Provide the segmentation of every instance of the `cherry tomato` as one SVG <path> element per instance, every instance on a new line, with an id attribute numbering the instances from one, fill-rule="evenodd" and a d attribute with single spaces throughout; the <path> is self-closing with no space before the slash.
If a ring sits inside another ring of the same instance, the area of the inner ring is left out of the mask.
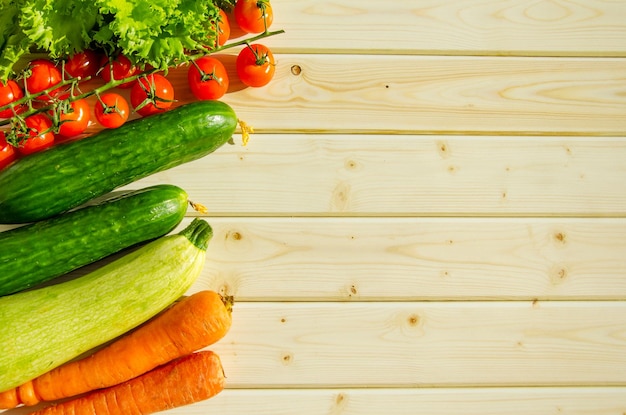
<path id="1" fill-rule="evenodd" d="M 132 87 L 130 95 L 131 105 L 139 115 L 146 116 L 158 113 L 164 111 L 172 105 L 174 97 L 174 88 L 167 78 L 159 74 L 152 74 L 145 77 L 141 77 Z"/>
<path id="2" fill-rule="evenodd" d="M 228 40 L 230 36 L 231 31 L 229 21 L 226 13 L 222 10 L 220 10 L 219 15 L 217 26 L 217 31 L 218 35 L 217 40 L 217 45 L 220 46 L 224 45 Z"/>
<path id="3" fill-rule="evenodd" d="M 24 94 L 22 90 L 17 83 L 13 80 L 8 80 L 5 84 L 0 80 L 0 107 L 9 104 L 18 100 L 22 98 Z M 9 118 L 13 116 L 13 110 L 9 108 L 0 112 L 0 118 Z M 25 108 L 22 106 L 15 108 L 17 113 L 21 112 Z"/>
<path id="4" fill-rule="evenodd" d="M 52 125 L 52 121 L 46 116 L 42 114 L 36 114 L 26 118 L 25 123 L 29 130 L 28 137 L 23 137 L 19 143 L 17 149 L 18 153 L 22 155 L 26 155 L 34 153 L 50 147 L 54 144 L 54 134 L 51 129 Z"/>
<path id="5" fill-rule="evenodd" d="M 216 100 L 222 97 L 226 92 L 229 86 L 229 79 L 224 65 L 216 58 L 205 56 L 196 60 L 195 64 L 191 64 L 188 70 L 188 83 L 191 91 L 196 98 L 202 100 Z"/>
<path id="6" fill-rule="evenodd" d="M 59 135 L 67 138 L 74 137 L 83 133 L 89 125 L 90 117 L 90 107 L 88 103 L 84 98 L 70 102 L 68 111 L 60 114 L 60 124 L 58 133 Z"/>
<path id="7" fill-rule="evenodd" d="M 82 79 L 95 76 L 101 66 L 101 59 L 95 51 L 91 50 L 86 50 L 75 54 L 69 58 L 65 64 L 65 71 L 72 77 Z"/>
<path id="8" fill-rule="evenodd" d="M 269 0 L 237 0 L 234 9 L 234 14 L 236 22 L 242 31 L 249 33 L 261 33 L 266 31 L 271 25 L 273 21 L 273 11 Z"/>
<path id="9" fill-rule="evenodd" d="M 51 61 L 44 59 L 35 59 L 29 63 L 26 73 L 28 74 L 24 80 L 25 88 L 31 93 L 38 93 L 54 86 L 62 81 L 62 74 L 58 67 Z M 36 98 L 42 100 L 47 100 L 50 98 L 44 94 Z M 49 92 L 49 96 L 54 96 L 61 88 Z"/>
<path id="10" fill-rule="evenodd" d="M 246 85 L 252 87 L 258 87 L 263 86 L 269 83 L 273 77 L 275 72 L 275 61 L 272 53 L 266 46 L 259 44 L 252 44 L 242 49 L 237 57 L 236 64 L 237 73 L 241 81 Z"/>
<path id="11" fill-rule="evenodd" d="M 125 55 L 121 55 L 113 60 L 105 60 L 105 63 L 101 72 L 102 79 L 107 83 L 111 81 L 111 67 L 113 74 L 113 80 L 120 80 L 132 76 L 138 73 L 139 69 L 133 65 L 129 59 Z M 117 86 L 120 88 L 129 88 L 134 84 L 134 80 Z"/>
<path id="12" fill-rule="evenodd" d="M 101 95 L 94 107 L 94 111 L 96 119 L 104 128 L 117 128 L 124 124 L 128 120 L 130 111 L 128 103 L 124 97 L 116 93 L 109 92 Z"/>
<path id="13" fill-rule="evenodd" d="M 1 170 L 13 162 L 17 157 L 17 153 L 14 146 L 7 143 L 5 133 L 2 131 L 0 131 L 0 170 Z"/>

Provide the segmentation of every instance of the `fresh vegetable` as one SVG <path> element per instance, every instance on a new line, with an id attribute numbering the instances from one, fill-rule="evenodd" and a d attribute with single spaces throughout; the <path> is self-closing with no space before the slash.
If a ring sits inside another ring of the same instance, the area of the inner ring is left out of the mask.
<path id="1" fill-rule="evenodd" d="M 193 62 L 214 52 L 250 44 L 263 38 L 283 33 L 282 29 L 271 33 L 267 28 L 273 16 L 268 0 L 259 0 L 249 12 L 254 13 L 262 9 L 263 32 L 240 38 L 226 44 L 230 36 L 230 23 L 224 9 L 232 10 L 236 0 L 166 0 L 156 3 L 149 0 L 111 2 L 106 0 L 55 2 L 52 8 L 47 0 L 21 0 L 0 3 L 0 83 L 15 79 L 24 80 L 28 90 L 17 90 L 21 97 L 6 97 L 0 107 L 0 113 L 7 116 L 0 119 L 0 127 L 9 126 L 5 131 L 7 142 L 17 147 L 21 138 L 30 135 L 24 129 L 24 118 L 41 113 L 53 113 L 58 106 L 69 108 L 73 101 L 95 96 L 98 108 L 93 110 L 107 128 L 117 128 L 127 120 L 122 111 L 105 105 L 100 97 L 113 88 L 134 86 L 139 78 L 159 73 L 167 73 L 168 69 Z M 143 116 L 149 115 L 151 104 L 156 107 L 165 106 L 170 100 L 147 97 L 148 104 L 135 104 L 136 112 Z M 57 135 L 61 128 L 61 120 L 54 114 L 52 129 Z M 28 63 L 25 54 L 34 51 L 45 55 Z M 100 74 L 104 82 L 93 83 L 85 82 Z M 71 137 L 80 133 L 70 130 Z M 67 98 L 59 98 L 59 94 L 65 94 Z"/>
<path id="2" fill-rule="evenodd" d="M 109 92 L 99 96 L 94 108 L 94 115 L 99 124 L 106 128 L 117 128 L 126 123 L 130 115 L 130 108 L 127 100 L 119 94 L 113 92 Z"/>
<path id="3" fill-rule="evenodd" d="M 62 76 L 61 72 L 54 63 L 46 59 L 37 59 L 30 62 L 26 72 L 27 74 L 24 80 L 25 89 L 30 93 L 38 93 L 53 87 L 62 81 Z M 49 99 L 49 96 L 53 96 L 56 90 L 54 90 L 39 97 L 39 99 L 45 100 Z"/>
<path id="4" fill-rule="evenodd" d="M 29 155 L 51 147 L 54 143 L 55 138 L 52 129 L 52 121 L 45 114 L 36 114 L 30 116 L 25 119 L 26 134 L 21 135 L 17 148 L 17 152 L 22 155 Z"/>
<path id="5" fill-rule="evenodd" d="M 182 300 L 135 330 L 85 358 L 67 363 L 14 389 L 0 393 L 0 409 L 12 408 L 21 404 L 34 405 L 42 401 L 53 401 L 116 385 L 138 376 L 166 363 L 211 345 L 223 337 L 231 327 L 231 315 L 232 299 L 223 297 L 211 290 L 198 292 Z"/>
<path id="6" fill-rule="evenodd" d="M 217 395 L 224 389 L 225 377 L 221 361 L 218 355 L 211 351 L 201 351 L 183 357 L 129 381 L 109 388 L 93 392 L 83 397 L 53 405 L 35 412 L 30 415 L 146 415 L 167 410 L 205 400 Z"/>
<path id="7" fill-rule="evenodd" d="M 14 102 L 23 97 L 23 92 L 17 83 L 13 80 L 9 80 L 5 82 L 0 81 L 0 107 Z M 0 118 L 9 118 L 13 116 L 13 112 L 10 108 L 0 112 Z M 19 112 L 19 107 L 16 111 Z"/>
<path id="8" fill-rule="evenodd" d="M 191 63 L 188 70 L 188 83 L 191 91 L 196 98 L 202 100 L 214 100 L 219 99 L 227 92 L 229 85 L 229 78 L 225 67 L 220 60 L 213 57 L 208 56 L 200 58 L 196 61 Z"/>
<path id="9" fill-rule="evenodd" d="M 90 108 L 86 99 L 79 99 L 71 102 L 65 101 L 60 101 L 61 105 L 59 105 L 59 125 L 58 134 L 63 137 L 68 138 L 77 136 L 85 132 L 89 124 L 90 118 Z"/>
<path id="10" fill-rule="evenodd" d="M 230 139 L 237 125 L 237 118 L 231 107 L 220 101 L 196 101 L 156 115 L 131 121 L 116 129 L 106 129 L 86 139 L 69 142 L 18 160 L 0 172 L 0 223 L 24 223 L 45 219 L 78 206 L 96 197 L 146 176 L 202 157 L 216 150 Z"/>
<path id="11" fill-rule="evenodd" d="M 230 25 L 227 14 L 222 10 L 220 8 L 219 14 L 217 20 L 217 46 L 222 46 L 229 40 L 231 31 Z"/>
<path id="12" fill-rule="evenodd" d="M 66 73 L 72 77 L 82 79 L 95 76 L 101 68 L 101 58 L 94 50 L 86 49 L 81 52 L 72 54 L 65 62 L 64 67 Z"/>
<path id="13" fill-rule="evenodd" d="M 139 72 L 139 68 L 132 63 L 129 58 L 123 55 L 119 55 L 117 58 L 106 61 L 101 72 L 100 72 L 102 79 L 106 82 L 110 82 L 113 80 L 118 81 L 132 76 Z M 118 86 L 121 88 L 128 88 L 132 86 L 134 82 L 126 82 Z"/>
<path id="14" fill-rule="evenodd" d="M 99 204 L 84 207 L 52 218 L 9 230 L 0 233 L 0 295 L 10 294 L 23 290 L 64 274 L 126 248 L 151 239 L 159 237 L 171 231 L 183 218 L 187 210 L 188 201 L 186 193 L 181 188 L 171 185 L 157 185 L 151 187 L 126 193 L 120 197 L 111 198 Z"/>
<path id="15" fill-rule="evenodd" d="M 236 68 L 238 76 L 245 85 L 253 87 L 259 87 L 267 85 L 272 79 L 275 73 L 275 59 L 270 49 L 264 45 L 260 44 L 252 44 L 242 49 L 237 57 L 236 64 Z"/>
<path id="16" fill-rule="evenodd" d="M 174 100 L 174 89 L 172 85 L 166 77 L 160 74 L 152 74 L 145 77 L 141 77 L 133 84 L 130 95 L 131 105 L 138 114 L 145 117 L 151 115 L 164 111 L 171 107 Z"/>
<path id="17" fill-rule="evenodd" d="M 234 14 L 236 22 L 242 31 L 249 33 L 261 33 L 267 31 L 273 23 L 273 10 L 269 0 L 237 0 L 234 9 Z"/>
<path id="18" fill-rule="evenodd" d="M 17 159 L 17 153 L 14 146 L 7 143 L 6 138 L 4 132 L 0 131 L 0 170 L 1 170 L 10 164 Z"/>
<path id="19" fill-rule="evenodd" d="M 206 249 L 212 234 L 211 228 L 206 221 L 196 218 L 182 232 L 159 238 L 83 276 L 50 286 L 0 297 L 0 376 L 0 391 L 5 391 L 18 386 L 76 357 L 125 333 L 148 320 L 170 305 L 188 290 L 199 275 L 205 263 Z"/>
<path id="20" fill-rule="evenodd" d="M 102 50 L 110 56 L 116 56 L 120 53 L 132 59 L 134 63 L 141 67 L 148 65 L 162 70 L 186 60 L 187 51 L 203 50 L 205 45 L 215 45 L 216 27 L 210 23 L 218 17 L 219 9 L 214 0 L 165 0 L 157 2 L 150 0 L 123 1 L 89 0 L 58 1 L 53 4 L 45 0 L 22 0 L 2 3 L 0 14 L 0 80 L 5 82 L 19 60 L 32 50 L 38 50 L 48 54 L 52 59 L 65 58 L 88 49 Z"/>

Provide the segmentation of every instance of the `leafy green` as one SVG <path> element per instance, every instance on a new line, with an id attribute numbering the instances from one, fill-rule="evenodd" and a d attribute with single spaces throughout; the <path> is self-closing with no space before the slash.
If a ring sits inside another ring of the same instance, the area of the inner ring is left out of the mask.
<path id="1" fill-rule="evenodd" d="M 163 70 L 185 60 L 187 52 L 200 50 L 207 45 L 214 45 L 216 34 L 215 22 L 219 12 L 218 4 L 226 8 L 233 0 L 0 0 L 0 80 L 7 80 L 19 60 L 32 50 L 48 53 L 51 58 L 63 58 L 88 48 L 101 50 L 111 56 L 123 54 L 140 66 L 149 65 Z"/>
<path id="2" fill-rule="evenodd" d="M 48 51 L 51 57 L 55 58 L 65 56 L 83 50 L 90 43 L 90 32 L 97 23 L 98 15 L 98 10 L 93 2 L 64 0 L 29 0 L 21 9 L 20 16 L 20 27 L 33 44 L 39 49 Z"/>

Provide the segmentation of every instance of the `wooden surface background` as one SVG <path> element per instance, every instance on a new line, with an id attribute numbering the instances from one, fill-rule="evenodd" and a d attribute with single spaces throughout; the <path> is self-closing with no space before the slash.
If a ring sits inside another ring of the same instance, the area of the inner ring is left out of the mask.
<path id="1" fill-rule="evenodd" d="M 211 211 L 207 218 L 214 228 L 205 270 L 192 291 L 212 289 L 236 296 L 233 329 L 213 349 L 221 355 L 228 379 L 227 391 L 208 401 L 168 412 L 172 414 L 279 415 L 481 414 L 625 415 L 626 409 L 626 0 L 429 0 L 359 1 L 273 0 L 276 28 L 287 32 L 264 42 L 277 53 L 276 79 L 266 87 L 252 90 L 234 82 L 225 99 L 256 132 L 246 147 L 236 140 L 208 157 L 140 181 L 129 188 L 158 183 L 176 183 Z M 184 85 L 184 71 L 171 72 L 181 103 L 192 97 Z M 234 56 L 223 57 L 232 72 Z"/>

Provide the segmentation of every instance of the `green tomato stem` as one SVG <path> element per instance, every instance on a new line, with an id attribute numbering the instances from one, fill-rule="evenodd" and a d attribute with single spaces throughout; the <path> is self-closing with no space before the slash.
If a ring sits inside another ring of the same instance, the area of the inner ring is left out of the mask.
<path id="1" fill-rule="evenodd" d="M 33 94 L 27 93 L 25 96 L 18 100 L 0 107 L 0 111 L 7 109 L 14 108 L 24 104 L 28 104 L 28 110 L 11 118 L 0 120 L 0 126 L 8 125 L 10 124 L 15 126 L 20 125 L 22 120 L 28 117 L 37 114 L 52 111 L 56 102 L 37 108 L 33 107 L 32 103 L 35 98 L 48 94 L 53 91 L 64 86 L 71 85 L 72 92 L 77 87 L 79 83 L 89 80 L 89 78 L 82 79 L 70 78 L 63 81 L 43 91 Z M 141 77 L 163 71 L 165 69 L 159 68 L 155 68 L 116 81 L 112 76 L 110 81 L 95 88 L 89 91 L 75 95 L 71 94 L 66 100 L 70 102 L 89 97 L 93 95 L 99 95 L 108 90 L 123 84 L 134 81 Z M 236 47 L 246 45 L 264 38 L 284 33 L 284 30 L 268 31 L 266 31 L 257 35 L 244 39 L 226 44 L 211 50 L 203 51 L 190 55 L 186 61 L 194 61 L 202 57 Z"/>

